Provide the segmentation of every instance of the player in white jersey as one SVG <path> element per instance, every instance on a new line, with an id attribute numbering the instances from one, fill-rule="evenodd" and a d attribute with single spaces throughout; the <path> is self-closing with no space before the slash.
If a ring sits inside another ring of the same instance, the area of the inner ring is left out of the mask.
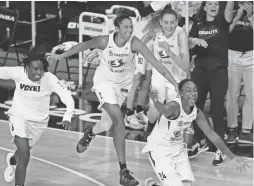
<path id="1" fill-rule="evenodd" d="M 62 125 L 67 129 L 71 129 L 71 120 L 74 109 L 74 101 L 69 91 L 62 86 L 58 78 L 48 71 L 48 62 L 44 56 L 44 54 L 39 54 L 32 51 L 24 61 L 24 67 L 19 66 L 15 67 L 0 67 L 0 79 L 9 80 L 14 80 L 16 87 L 14 94 L 12 106 L 7 113 L 9 117 L 10 131 L 17 149 L 14 153 L 8 153 L 6 160 L 8 165 L 4 173 L 5 182 L 11 182 L 15 178 L 15 186 L 24 186 L 27 166 L 29 162 L 30 152 L 31 149 L 40 138 L 44 131 L 47 127 L 49 118 L 49 114 L 50 96 L 52 92 L 55 92 L 66 106 L 67 110 L 61 123 L 57 123 Z"/>
<path id="2" fill-rule="evenodd" d="M 250 167 L 248 163 L 242 158 L 235 156 L 228 148 L 220 137 L 214 131 L 210 126 L 204 114 L 194 105 L 198 95 L 196 85 L 190 79 L 184 79 L 179 84 L 179 95 L 174 99 L 166 104 L 161 103 L 159 99 L 159 95 L 157 90 L 153 90 L 150 92 L 150 96 L 156 108 L 161 114 L 161 116 L 158 120 L 152 132 L 148 138 L 145 146 L 142 151 L 144 153 L 148 153 L 150 162 L 156 174 L 161 182 L 161 186 L 177 186 L 190 185 L 195 180 L 188 157 L 187 150 L 183 135 L 185 130 L 190 126 L 193 120 L 196 120 L 197 124 L 213 144 L 230 158 L 240 170 Z M 151 179 L 147 179 L 145 186 L 157 186 L 160 184 L 154 183 L 153 184 Z"/>
<path id="3" fill-rule="evenodd" d="M 99 108 L 102 109 L 102 119 L 92 128 L 90 128 L 85 131 L 83 136 L 77 145 L 77 151 L 80 153 L 86 150 L 89 144 L 96 134 L 110 130 L 112 123 L 114 132 L 113 139 L 119 162 L 120 168 L 120 185 L 136 186 L 139 182 L 132 176 L 131 176 L 126 164 L 125 149 L 125 128 L 124 121 L 120 107 L 128 94 L 131 86 L 135 70 L 135 64 L 133 61 L 134 53 L 141 53 L 145 58 L 149 59 L 149 62 L 162 74 L 177 87 L 177 84 L 172 76 L 167 69 L 164 68 L 162 64 L 158 61 L 156 59 L 146 46 L 136 37 L 132 35 L 133 31 L 133 26 L 132 21 L 129 16 L 124 13 L 117 16 L 114 22 L 117 31 L 107 36 L 98 36 L 90 40 L 77 45 L 68 51 L 60 55 L 52 54 L 53 59 L 57 59 L 60 60 L 84 50 L 92 48 L 98 48 L 103 50 L 103 59 L 96 71 L 94 77 L 94 85 L 92 89 L 94 90 L 100 102 Z"/>
<path id="4" fill-rule="evenodd" d="M 150 30 L 150 32 L 146 34 L 142 40 L 146 42 L 152 41 L 151 49 L 158 60 L 170 71 L 174 78 L 178 83 L 183 79 L 187 78 L 187 73 L 189 69 L 189 60 L 188 39 L 187 35 L 184 29 L 178 26 L 178 21 L 177 14 L 169 5 L 161 11 L 156 12 L 153 16 L 152 20 L 147 25 L 146 29 Z M 148 63 L 146 71 L 152 70 L 151 85 L 153 89 L 158 90 L 159 98 L 160 102 L 168 102 L 175 98 L 177 94 L 177 91 L 174 86 L 158 73 L 157 69 L 152 69 Z M 149 122 L 148 123 L 147 134 L 149 135 L 159 115 L 159 113 L 150 100 L 148 115 Z"/>

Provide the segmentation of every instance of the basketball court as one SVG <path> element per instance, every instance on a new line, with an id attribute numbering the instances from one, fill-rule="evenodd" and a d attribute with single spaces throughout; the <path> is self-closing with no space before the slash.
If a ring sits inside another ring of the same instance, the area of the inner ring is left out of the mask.
<path id="1" fill-rule="evenodd" d="M 117 162 L 117 157 L 114 149 L 112 137 L 97 136 L 92 142 L 87 151 L 81 154 L 76 153 L 76 144 L 82 136 L 82 133 L 50 128 L 48 128 L 36 146 L 31 150 L 31 159 L 28 168 L 26 186 L 61 186 L 65 185 L 82 186 L 86 185 L 93 186 L 119 186 L 119 168 Z M 251 168 L 246 172 L 238 172 L 235 167 L 229 159 L 226 159 L 224 167 L 214 167 L 211 163 L 214 156 L 209 152 L 202 154 L 195 159 L 190 161 L 196 178 L 195 186 L 249 186 L 253 185 L 253 159 L 247 158 L 251 162 Z M 153 172 L 146 154 L 140 153 L 145 143 L 141 142 L 127 140 L 126 145 L 127 162 L 129 168 L 140 182 L 139 185 L 144 186 L 144 182 L 146 178 L 151 177 L 157 180 L 156 176 Z M 9 186 L 15 183 L 5 183 L 3 175 L 6 166 L 5 159 L 7 153 L 14 150 L 14 145 L 12 144 L 7 121 L 0 120 L 0 124 L 1 128 L 0 133 L 0 173 L 0 186 Z"/>

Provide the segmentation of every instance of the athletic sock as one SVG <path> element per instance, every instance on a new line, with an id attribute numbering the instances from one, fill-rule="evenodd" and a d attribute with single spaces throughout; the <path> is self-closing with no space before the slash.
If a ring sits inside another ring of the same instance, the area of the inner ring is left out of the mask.
<path id="1" fill-rule="evenodd" d="M 93 138 L 95 137 L 95 133 L 94 135 L 93 130 L 90 130 L 89 134 L 88 132 L 88 137 Z"/>
<path id="2" fill-rule="evenodd" d="M 127 166 L 125 161 L 121 162 L 119 162 L 120 167 L 120 171 L 125 170 L 123 169 L 127 169 Z"/>

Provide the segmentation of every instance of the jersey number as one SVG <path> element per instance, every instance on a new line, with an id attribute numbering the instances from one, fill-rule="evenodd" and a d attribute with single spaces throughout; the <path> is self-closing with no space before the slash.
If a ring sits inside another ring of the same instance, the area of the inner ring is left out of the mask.
<path id="1" fill-rule="evenodd" d="M 166 175 L 162 172 L 160 173 L 159 174 L 159 175 L 162 181 L 165 179 L 166 179 Z"/>

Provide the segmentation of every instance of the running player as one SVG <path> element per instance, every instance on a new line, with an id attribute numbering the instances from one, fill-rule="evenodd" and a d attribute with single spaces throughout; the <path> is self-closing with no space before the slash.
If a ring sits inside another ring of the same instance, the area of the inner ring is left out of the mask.
<path id="1" fill-rule="evenodd" d="M 63 87 L 57 77 L 48 71 L 48 62 L 44 56 L 44 54 L 39 54 L 35 52 L 31 52 L 23 61 L 24 67 L 19 66 L 15 67 L 0 67 L 0 79 L 11 80 L 15 81 L 16 87 L 14 94 L 12 107 L 8 111 L 7 113 L 9 117 L 10 131 L 17 149 L 14 153 L 9 153 L 6 158 L 7 164 L 7 168 L 5 169 L 4 176 L 6 182 L 12 182 L 15 176 L 15 186 L 24 186 L 26 176 L 26 172 L 29 161 L 31 148 L 33 147 L 40 138 L 44 131 L 47 127 L 49 118 L 49 114 L 50 96 L 53 91 L 58 94 L 63 103 L 66 105 L 67 109 L 62 121 L 57 124 L 63 125 L 67 129 L 71 129 L 71 120 L 74 108 L 74 101 L 69 91 Z"/>
<path id="2" fill-rule="evenodd" d="M 152 132 L 148 138 L 147 143 L 141 152 L 148 153 L 150 162 L 156 174 L 160 180 L 162 186 L 177 186 L 190 185 L 195 180 L 188 157 L 186 145 L 184 142 L 183 133 L 191 124 L 193 120 L 196 120 L 197 124 L 215 146 L 228 156 L 240 170 L 244 170 L 248 167 L 250 167 L 246 161 L 242 158 L 238 157 L 231 152 L 220 137 L 217 134 L 210 126 L 204 114 L 195 106 L 195 102 L 198 96 L 197 89 L 195 83 L 188 79 L 184 79 L 179 84 L 179 96 L 178 96 L 170 102 L 164 105 L 159 100 L 159 95 L 157 90 L 153 90 L 150 92 L 150 96 L 156 108 L 162 115 L 158 120 Z M 146 185 L 154 186 L 159 184 L 148 184 L 147 180 Z"/>
<path id="3" fill-rule="evenodd" d="M 152 49 L 154 54 L 157 59 L 170 71 L 174 78 L 178 83 L 187 77 L 187 73 L 189 69 L 189 60 L 188 39 L 187 35 L 184 29 L 178 26 L 178 19 L 177 14 L 170 6 L 166 6 L 162 11 L 159 11 L 154 14 L 152 20 L 147 24 L 146 29 L 151 30 L 142 39 L 146 43 L 153 39 L 152 44 Z M 172 100 L 177 96 L 177 92 L 173 84 L 167 81 L 156 69 L 152 68 L 148 65 L 146 71 L 152 70 L 151 85 L 153 89 L 158 91 L 159 101 L 162 102 L 166 101 L 166 103 Z M 150 133 L 156 121 L 160 114 L 159 113 L 151 101 L 150 100 L 149 110 L 147 114 L 149 119 L 147 131 L 147 136 Z"/>
<path id="4" fill-rule="evenodd" d="M 119 161 L 120 169 L 120 185 L 136 186 L 139 182 L 130 174 L 125 161 L 125 128 L 124 121 L 120 107 L 128 95 L 132 83 L 135 70 L 135 64 L 133 61 L 134 53 L 140 53 L 162 74 L 177 87 L 177 83 L 166 68 L 158 61 L 156 59 L 145 45 L 137 37 L 133 36 L 133 26 L 131 18 L 127 14 L 123 13 L 118 15 L 114 21 L 116 32 L 105 36 L 98 36 L 90 40 L 77 45 L 68 51 L 60 55 L 52 54 L 52 58 L 55 59 L 60 60 L 82 51 L 93 48 L 98 48 L 103 50 L 102 52 L 104 59 L 97 68 L 93 79 L 94 85 L 92 89 L 96 94 L 100 102 L 99 109 L 102 109 L 102 116 L 101 121 L 97 123 L 94 127 L 85 131 L 84 135 L 77 145 L 77 151 L 80 153 L 86 150 L 89 144 L 96 134 L 109 130 L 113 123 L 113 128 L 114 132 L 113 139 Z"/>

